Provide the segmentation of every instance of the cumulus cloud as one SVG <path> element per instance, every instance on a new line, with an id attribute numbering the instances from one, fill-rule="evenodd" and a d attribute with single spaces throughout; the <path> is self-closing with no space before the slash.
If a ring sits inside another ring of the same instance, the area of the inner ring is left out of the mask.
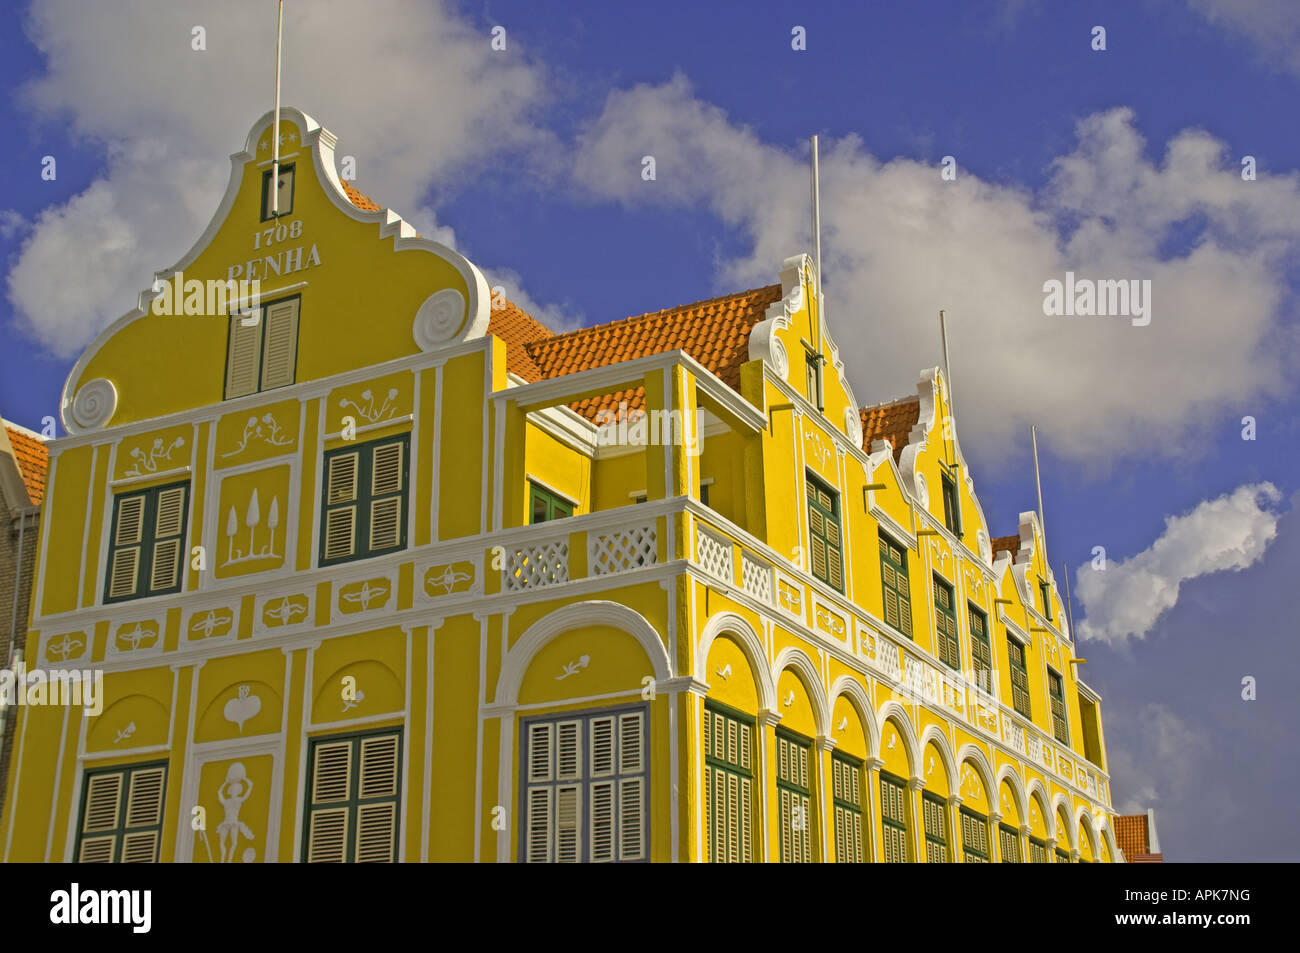
<path id="1" fill-rule="evenodd" d="M 1081 638 L 1120 644 L 1131 638 L 1143 639 L 1164 612 L 1176 605 L 1182 583 L 1213 572 L 1245 569 L 1258 561 L 1277 534 L 1278 515 L 1270 507 L 1279 501 L 1282 493 L 1270 483 L 1244 485 L 1231 493 L 1202 503 L 1185 515 L 1166 518 L 1165 531 L 1149 548 L 1125 561 L 1109 563 L 1104 571 L 1085 565 L 1076 571 L 1076 591 L 1088 617 L 1078 625 Z"/>
<path id="2" fill-rule="evenodd" d="M 1184 130 L 1167 143 L 1161 160 L 1150 161 L 1134 113 L 1121 107 L 1080 120 L 1073 150 L 1057 159 L 1049 183 L 1036 192 L 989 182 L 959 166 L 956 181 L 943 181 L 936 166 L 903 158 L 882 161 L 853 135 L 822 146 L 822 221 L 828 319 L 862 403 L 913 393 L 919 368 L 939 363 L 938 309 L 948 312 L 960 432 L 968 453 L 979 459 L 982 446 L 998 448 L 998 457 L 1036 421 L 1056 453 L 1102 467 L 1111 455 L 1145 451 L 1185 452 L 1212 419 L 1231 408 L 1287 393 L 1287 361 L 1296 354 L 1296 341 L 1280 325 L 1288 269 L 1300 244 L 1300 175 L 1268 176 L 1244 183 L 1221 142 L 1198 130 Z M 729 288 L 771 283 L 784 257 L 811 247 L 807 148 L 801 143 L 769 143 L 698 97 L 680 74 L 667 83 L 615 91 L 581 136 L 574 176 L 590 194 L 628 204 L 707 209 L 749 241 L 745 253 L 719 262 L 719 283 Z M 1153 303 L 1151 325 L 1137 328 L 1123 317 L 1046 317 L 1043 284 L 1069 272 L 1093 279 L 1151 279 Z M 641 159 L 656 157 L 656 180 L 641 179 Z"/>
<path id="3" fill-rule="evenodd" d="M 1188 790 L 1197 765 L 1208 749 L 1208 739 L 1167 705 L 1149 702 L 1123 721 L 1127 730 L 1123 744 L 1111 740 L 1108 765 L 1114 788 L 1112 792 L 1119 813 L 1144 813 L 1147 808 L 1164 806 L 1167 797 Z M 1116 713 L 1111 711 L 1109 720 L 1113 721 Z M 1176 797 L 1171 804 L 1178 806 Z"/>
<path id="4" fill-rule="evenodd" d="M 61 358 L 73 355 L 106 325 L 131 308 L 156 271 L 174 263 L 200 235 L 221 198 L 230 171 L 226 156 L 242 147 L 249 126 L 273 106 L 275 6 L 267 3 L 135 2 L 87 4 L 69 0 L 37 0 L 27 18 L 26 33 L 45 59 L 45 71 L 19 93 L 37 122 L 62 122 L 73 136 L 103 149 L 105 169 L 83 192 L 35 217 L 7 283 L 19 327 Z M 340 137 L 336 154 L 356 156 L 358 185 L 380 202 L 396 209 L 423 234 L 455 241 L 425 202 L 438 188 L 447 188 L 513 150 L 545 151 L 550 139 L 530 118 L 542 99 L 543 71 L 523 57 L 492 54 L 486 29 L 472 26 L 446 3 L 399 0 L 384 4 L 383 16 L 367 16 L 345 0 L 317 0 L 286 15 L 282 101 L 304 110 Z M 205 29 L 206 51 L 191 49 L 195 26 Z M 76 262 L 77 281 L 65 280 L 70 262 Z"/>
<path id="5" fill-rule="evenodd" d="M 1224 27 L 1245 37 L 1257 46 L 1268 62 L 1300 76 L 1300 6 L 1292 0 L 1188 0 L 1189 7 L 1213 24 Z"/>

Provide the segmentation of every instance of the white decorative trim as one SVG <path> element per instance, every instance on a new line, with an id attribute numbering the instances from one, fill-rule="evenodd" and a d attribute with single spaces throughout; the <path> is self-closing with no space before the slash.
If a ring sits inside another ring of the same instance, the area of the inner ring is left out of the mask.
<path id="1" fill-rule="evenodd" d="M 90 381 L 80 387 L 71 402 L 70 415 L 65 414 L 64 427 L 73 433 L 97 429 L 106 424 L 114 414 L 118 401 L 117 389 L 112 382 L 104 378 L 98 378 Z"/>
<path id="2" fill-rule="evenodd" d="M 446 288 L 433 293 L 420 305 L 413 322 L 412 333 L 415 341 L 422 351 L 431 351 L 442 345 L 456 341 L 458 332 L 464 322 L 466 311 L 465 298 L 458 290 Z"/>

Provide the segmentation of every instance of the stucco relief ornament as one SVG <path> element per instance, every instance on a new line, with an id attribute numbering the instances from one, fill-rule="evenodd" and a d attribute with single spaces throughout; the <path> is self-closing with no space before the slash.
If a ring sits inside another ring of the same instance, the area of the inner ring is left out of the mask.
<path id="1" fill-rule="evenodd" d="M 923 474 L 917 472 L 914 483 L 916 495 L 919 502 L 923 508 L 929 508 L 929 495 L 927 482 Z"/>
<path id="2" fill-rule="evenodd" d="M 466 300 L 456 289 L 442 289 L 427 298 L 420 306 L 415 317 L 412 331 L 414 339 L 422 351 L 428 351 L 452 341 L 464 322 L 466 313 Z"/>
<path id="3" fill-rule="evenodd" d="M 578 674 L 580 670 L 586 668 L 590 661 L 590 656 L 584 654 L 578 659 L 565 664 L 561 675 L 556 676 L 554 680 L 562 680 L 570 676 Z"/>
<path id="4" fill-rule="evenodd" d="M 851 406 L 844 409 L 844 425 L 847 438 L 857 447 L 861 447 L 863 438 L 860 412 L 855 408 Z"/>
<path id="5" fill-rule="evenodd" d="M 245 723 L 257 715 L 261 710 L 262 705 L 260 697 L 251 693 L 251 686 L 243 685 L 239 687 L 237 697 L 229 699 L 224 706 L 223 713 L 226 720 L 236 724 L 241 734 Z"/>
<path id="6" fill-rule="evenodd" d="M 77 426 L 87 429 L 97 428 L 107 423 L 115 411 L 117 404 L 117 392 L 113 383 L 106 379 L 100 378 L 89 381 L 78 390 L 72 401 L 71 416 Z"/>
<path id="7" fill-rule="evenodd" d="M 789 370 L 789 362 L 786 350 L 782 342 L 774 337 L 771 350 L 774 365 L 774 369 L 778 377 L 783 378 L 787 377 Z"/>

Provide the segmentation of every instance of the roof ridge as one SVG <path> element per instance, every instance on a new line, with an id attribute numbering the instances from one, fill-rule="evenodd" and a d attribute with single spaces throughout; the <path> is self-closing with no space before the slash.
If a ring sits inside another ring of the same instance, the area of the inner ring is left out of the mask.
<path id="1" fill-rule="evenodd" d="M 8 429 L 13 430 L 44 443 L 51 439 L 44 435 L 34 431 L 14 422 L 4 418 L 0 418 L 0 423 Z"/>
<path id="2" fill-rule="evenodd" d="M 921 396 L 917 395 L 910 395 L 899 398 L 896 398 L 879 402 L 874 404 L 863 405 L 859 407 L 859 412 L 867 412 L 914 401 L 919 402 Z"/>

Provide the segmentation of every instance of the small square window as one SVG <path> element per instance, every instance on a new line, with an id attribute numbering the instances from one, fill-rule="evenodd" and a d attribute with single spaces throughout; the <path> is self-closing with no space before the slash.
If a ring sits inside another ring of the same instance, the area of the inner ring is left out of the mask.
<path id="1" fill-rule="evenodd" d="M 295 165 L 282 163 L 279 167 L 278 211 L 273 211 L 275 207 L 271 188 L 272 170 L 268 169 L 263 173 L 262 190 L 261 221 L 266 221 L 276 217 L 292 213 L 293 209 Z"/>

